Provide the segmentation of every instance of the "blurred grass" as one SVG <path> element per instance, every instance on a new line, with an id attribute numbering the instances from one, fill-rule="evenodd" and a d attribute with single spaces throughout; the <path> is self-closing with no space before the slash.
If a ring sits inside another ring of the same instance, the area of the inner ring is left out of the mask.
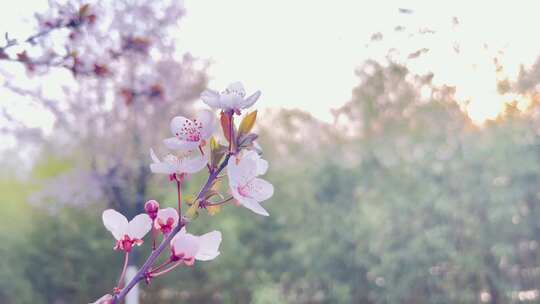
<path id="1" fill-rule="evenodd" d="M 29 223 L 31 222 L 36 212 L 41 212 L 34 208 L 29 202 L 30 195 L 41 188 L 39 182 L 49 179 L 69 170 L 72 166 L 72 161 L 54 156 L 47 156 L 40 160 L 33 168 L 31 174 L 32 180 L 22 181 L 12 176 L 5 176 L 0 179 L 0 187 L 2 212 L 0 212 L 0 236 L 7 238 L 17 238 L 28 232 L 33 227 Z"/>
<path id="2" fill-rule="evenodd" d="M 36 187 L 27 183 L 19 182 L 12 179 L 2 179 L 0 182 L 0 193 L 2 193 L 2 211 L 0 214 L 0 236 L 8 236 L 15 237 L 20 236 L 20 234 L 28 231 L 31 227 L 28 223 L 32 210 L 31 206 L 26 202 L 29 195 Z"/>

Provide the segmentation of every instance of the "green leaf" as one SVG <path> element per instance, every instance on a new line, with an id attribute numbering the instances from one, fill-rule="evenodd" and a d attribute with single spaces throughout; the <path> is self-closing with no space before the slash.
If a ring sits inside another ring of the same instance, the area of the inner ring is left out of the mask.
<path id="1" fill-rule="evenodd" d="M 192 219 L 196 218 L 198 216 L 199 200 L 198 200 L 194 202 L 187 211 L 186 214 L 186 216 Z"/>
<path id="2" fill-rule="evenodd" d="M 218 143 L 218 141 L 213 137 L 211 137 L 210 142 L 210 147 L 211 151 L 210 158 L 210 164 L 212 168 L 216 168 L 219 164 L 222 158 L 223 158 L 227 151 L 227 147 L 224 146 Z"/>
<path id="3" fill-rule="evenodd" d="M 257 115 L 257 111 L 255 110 L 244 117 L 239 127 L 238 134 L 239 137 L 250 132 L 254 125 L 256 120 Z"/>
<path id="4" fill-rule="evenodd" d="M 221 207 L 220 205 L 217 205 L 213 206 L 208 206 L 207 209 L 208 213 L 210 216 L 214 216 L 215 215 L 221 211 Z"/>

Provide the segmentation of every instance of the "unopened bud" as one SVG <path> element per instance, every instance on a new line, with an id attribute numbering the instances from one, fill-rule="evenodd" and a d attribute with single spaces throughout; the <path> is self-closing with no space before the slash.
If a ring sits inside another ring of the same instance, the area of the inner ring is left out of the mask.
<path id="1" fill-rule="evenodd" d="M 153 221 L 157 216 L 157 213 L 159 209 L 159 204 L 157 201 L 153 200 L 150 200 L 146 202 L 144 206 L 145 211 L 149 216 Z"/>

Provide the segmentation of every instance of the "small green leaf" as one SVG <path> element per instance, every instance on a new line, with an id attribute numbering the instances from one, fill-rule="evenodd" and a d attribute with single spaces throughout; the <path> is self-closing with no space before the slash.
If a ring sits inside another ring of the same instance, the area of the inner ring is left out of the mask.
<path id="1" fill-rule="evenodd" d="M 257 111 L 255 110 L 244 117 L 239 127 L 238 134 L 239 137 L 250 132 L 254 125 L 256 120 L 257 115 Z"/>
<path id="2" fill-rule="evenodd" d="M 192 219 L 196 218 L 198 215 L 199 202 L 198 200 L 193 203 L 187 211 L 186 214 L 186 216 Z"/>
<path id="3" fill-rule="evenodd" d="M 195 198 L 191 195 L 187 195 L 185 196 L 184 197 L 184 201 L 186 204 L 190 206 L 193 205 L 194 199 Z"/>
<path id="4" fill-rule="evenodd" d="M 213 206 L 209 206 L 206 208 L 208 212 L 208 213 L 210 216 L 214 216 L 215 215 L 221 211 L 221 206 L 217 205 Z"/>
<path id="5" fill-rule="evenodd" d="M 216 140 L 214 136 L 211 136 L 210 141 L 210 145 L 211 151 L 215 151 L 215 150 L 219 149 L 219 144 L 217 140 Z"/>
<path id="6" fill-rule="evenodd" d="M 210 157 L 210 164 L 212 168 L 216 168 L 219 164 L 221 160 L 227 152 L 227 147 L 222 145 L 213 137 L 211 137 L 210 140 L 210 148 L 211 152 Z"/>

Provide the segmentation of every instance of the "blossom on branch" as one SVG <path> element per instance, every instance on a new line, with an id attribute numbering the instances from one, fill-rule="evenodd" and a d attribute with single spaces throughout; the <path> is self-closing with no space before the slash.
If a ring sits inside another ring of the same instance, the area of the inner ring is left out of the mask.
<path id="1" fill-rule="evenodd" d="M 158 202 L 154 200 L 150 200 L 146 202 L 144 206 L 145 211 L 149 216 L 153 221 L 157 216 L 157 214 L 159 210 L 159 206 L 160 206 Z"/>
<path id="2" fill-rule="evenodd" d="M 178 224 L 179 218 L 178 212 L 173 208 L 167 208 L 161 209 L 157 212 L 157 216 L 154 222 L 154 228 L 160 231 L 164 234 L 171 232 L 174 228 Z"/>
<path id="3" fill-rule="evenodd" d="M 273 185 L 266 181 L 257 177 L 262 174 L 266 173 L 269 164 L 264 160 L 254 151 L 249 151 L 241 155 L 237 155 L 230 158 L 228 162 L 227 169 L 230 189 L 233 196 L 241 205 L 260 215 L 269 216 L 268 212 L 259 203 L 270 198 L 273 194 L 274 190 Z"/>
<path id="4" fill-rule="evenodd" d="M 103 222 L 107 230 L 109 230 L 117 241 L 114 250 L 122 250 L 129 253 L 134 245 L 141 245 L 143 242 L 142 238 L 151 230 L 152 225 L 152 221 L 147 214 L 140 214 L 136 216 L 129 222 L 125 216 L 112 209 L 108 209 L 103 212 L 102 217 Z"/>
<path id="5" fill-rule="evenodd" d="M 238 112 L 242 109 L 245 109 L 250 107 L 257 101 L 261 94 L 261 92 L 257 91 L 248 97 L 244 98 L 247 95 L 241 82 L 236 82 L 229 85 L 225 90 L 220 93 L 216 91 L 208 89 L 204 91 L 201 95 L 201 99 L 208 105 L 213 108 L 218 108 L 227 111 L 234 110 L 232 111 Z"/>
<path id="6" fill-rule="evenodd" d="M 265 160 L 261 158 L 261 157 L 256 151 L 252 150 L 247 152 L 246 152 L 243 157 L 251 160 L 255 162 L 256 162 L 257 167 L 256 172 L 257 175 L 264 175 L 267 171 L 269 166 L 268 161 Z"/>
<path id="7" fill-rule="evenodd" d="M 158 173 L 171 175 L 175 174 L 179 175 L 196 173 L 204 168 L 208 162 L 208 154 L 206 154 L 190 158 L 186 157 L 178 157 L 171 154 L 166 155 L 162 162 L 159 158 L 158 158 L 152 148 L 150 151 L 152 160 L 153 162 L 150 166 L 151 171 L 154 173 Z"/>
<path id="8" fill-rule="evenodd" d="M 164 140 L 165 145 L 170 149 L 175 150 L 189 151 L 205 145 L 206 141 L 213 133 L 216 127 L 216 121 L 214 113 L 208 110 L 204 110 L 199 113 L 195 119 L 191 120 L 182 116 L 177 116 L 172 119 L 170 125 L 170 129 L 174 137 L 168 138 Z"/>
<path id="9" fill-rule="evenodd" d="M 184 226 L 172 240 L 170 245 L 172 253 L 171 259 L 175 261 L 182 261 L 187 265 L 192 266 L 195 260 L 206 261 L 212 260 L 220 254 L 219 248 L 222 238 L 221 232 L 217 231 L 214 231 L 198 236 L 187 233 Z"/>

